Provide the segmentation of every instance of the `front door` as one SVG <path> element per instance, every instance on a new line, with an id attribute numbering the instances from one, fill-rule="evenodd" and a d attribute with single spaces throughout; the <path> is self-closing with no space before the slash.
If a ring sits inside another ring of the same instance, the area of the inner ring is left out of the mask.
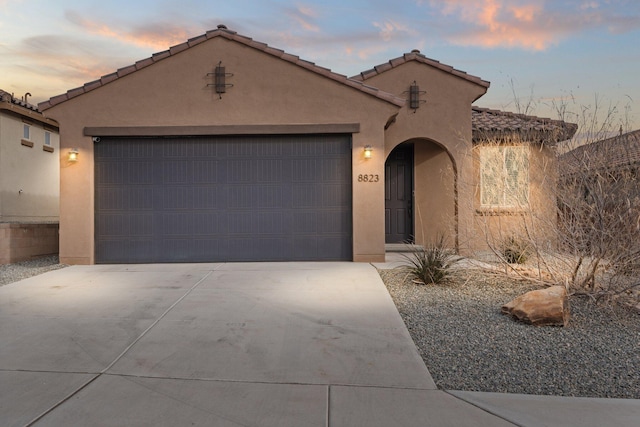
<path id="1" fill-rule="evenodd" d="M 385 164 L 385 243 L 391 243 L 413 242 L 413 144 L 404 144 L 397 147 L 391 152 Z"/>

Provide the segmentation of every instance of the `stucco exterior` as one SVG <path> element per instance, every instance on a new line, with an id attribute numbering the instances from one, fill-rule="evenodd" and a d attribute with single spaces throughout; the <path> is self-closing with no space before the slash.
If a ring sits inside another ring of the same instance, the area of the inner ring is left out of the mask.
<path id="1" fill-rule="evenodd" d="M 413 110 L 406 104 L 398 115 L 396 123 L 387 130 L 385 137 L 385 159 L 398 144 L 414 143 L 414 241 L 418 244 L 428 244 L 443 235 L 448 243 L 463 253 L 468 253 L 472 248 L 468 245 L 473 228 L 473 219 L 469 208 L 473 195 L 472 189 L 458 184 L 472 179 L 472 165 L 470 153 L 472 148 L 471 119 L 470 111 L 472 103 L 486 93 L 489 83 L 457 71 L 432 63 L 416 50 L 401 60 L 390 61 L 391 66 L 382 66 L 372 72 L 365 72 L 356 77 L 380 89 L 406 98 L 412 84 L 417 84 L 421 92 L 419 107 Z"/>
<path id="2" fill-rule="evenodd" d="M 529 169 L 528 184 L 528 203 L 522 206 L 509 208 L 495 208 L 482 206 L 480 198 L 480 168 L 479 153 L 485 146 L 495 146 L 496 141 L 490 141 L 476 145 L 473 151 L 473 162 L 474 180 L 468 185 L 474 188 L 473 208 L 474 224 L 474 230 L 471 245 L 477 252 L 501 248 L 511 239 L 521 242 L 534 242 L 539 249 L 545 249 L 554 248 L 557 243 L 554 233 L 557 212 L 556 203 L 556 189 L 558 172 L 555 147 L 543 144 L 524 142 L 518 139 L 518 145 L 524 146 L 528 156 Z"/>
<path id="3" fill-rule="evenodd" d="M 31 105 L 14 99 L 10 94 L 1 92 L 0 100 L 0 264 L 27 259 L 34 256 L 57 252 L 57 224 L 59 217 L 59 167 L 58 163 L 59 139 L 57 123 L 44 117 Z M 24 130 L 25 125 L 29 128 L 29 137 L 25 139 Z M 49 136 L 49 145 L 45 144 L 45 131 Z"/>
<path id="4" fill-rule="evenodd" d="M 145 136 L 149 137 L 211 135 L 347 133 L 352 135 L 352 165 L 353 261 L 383 261 L 385 256 L 385 162 L 393 149 L 401 144 L 413 144 L 413 202 L 413 240 L 420 245 L 442 235 L 463 254 L 473 251 L 478 243 L 474 185 L 476 174 L 473 163 L 472 103 L 486 92 L 490 83 L 429 59 L 415 51 L 352 78 L 347 78 L 220 27 L 199 37 L 40 104 L 46 115 L 60 122 L 60 147 L 61 182 L 60 254 L 62 262 L 73 264 L 95 264 L 94 209 L 94 137 Z M 217 64 L 225 67 L 227 87 L 224 93 L 215 93 L 213 72 Z M 419 108 L 410 108 L 407 92 L 412 84 L 418 84 L 421 91 Z M 68 151 L 79 150 L 79 161 L 69 163 Z M 371 158 L 364 158 L 365 145 L 374 149 Z M 362 180 L 363 175 L 378 178 Z"/>

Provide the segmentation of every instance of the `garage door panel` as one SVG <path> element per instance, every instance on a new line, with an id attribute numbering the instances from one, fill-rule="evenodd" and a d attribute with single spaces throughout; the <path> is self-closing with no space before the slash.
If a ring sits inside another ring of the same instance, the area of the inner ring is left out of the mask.
<path id="1" fill-rule="evenodd" d="M 351 174 L 350 136 L 275 136 L 183 138 L 105 138 L 95 145 L 96 179 L 95 216 L 96 262 L 167 262 L 293 260 L 350 260 L 352 255 Z"/>
<path id="2" fill-rule="evenodd" d="M 127 258 L 127 262 L 132 263 L 144 263 L 156 256 L 155 251 L 158 243 L 151 239 L 139 239 L 131 237 L 125 241 L 118 239 L 106 239 L 96 241 L 96 252 L 101 254 L 101 263 L 118 263 L 122 262 L 122 253 L 128 254 Z"/>

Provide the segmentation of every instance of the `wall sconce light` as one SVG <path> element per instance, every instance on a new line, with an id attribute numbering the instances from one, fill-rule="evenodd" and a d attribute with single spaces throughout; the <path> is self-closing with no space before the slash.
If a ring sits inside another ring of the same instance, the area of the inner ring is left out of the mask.
<path id="1" fill-rule="evenodd" d="M 371 159 L 372 157 L 372 153 L 373 149 L 370 145 L 366 145 L 364 148 L 364 158 L 367 159 Z"/>
<path id="2" fill-rule="evenodd" d="M 222 64 L 221 60 L 216 67 L 213 73 L 208 73 L 207 76 L 211 76 L 215 79 L 213 84 L 208 84 L 207 86 L 215 88 L 215 92 L 218 94 L 220 99 L 222 99 L 222 94 L 226 93 L 226 89 L 233 86 L 233 84 L 226 83 L 226 77 L 233 77 L 233 73 L 227 73 L 225 68 Z"/>
<path id="3" fill-rule="evenodd" d="M 415 112 L 420 106 L 420 104 L 427 102 L 421 99 L 421 95 L 425 94 L 427 91 L 421 91 L 416 81 L 414 81 L 410 86 L 408 93 L 409 93 L 409 108 Z"/>
<path id="4" fill-rule="evenodd" d="M 77 162 L 78 160 L 78 156 L 79 152 L 77 148 L 74 148 L 69 151 L 68 158 L 69 162 Z"/>

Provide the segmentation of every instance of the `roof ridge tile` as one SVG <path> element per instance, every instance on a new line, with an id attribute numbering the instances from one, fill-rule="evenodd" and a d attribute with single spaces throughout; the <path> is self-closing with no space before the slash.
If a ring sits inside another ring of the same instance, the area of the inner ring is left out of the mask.
<path id="1" fill-rule="evenodd" d="M 385 63 L 375 66 L 373 69 L 362 72 L 358 75 L 352 77 L 353 79 L 364 80 L 375 76 L 410 61 L 414 60 L 431 66 L 484 87 L 487 88 L 490 86 L 490 82 L 484 80 L 479 77 L 471 75 L 466 72 L 462 71 L 433 59 L 429 58 L 422 54 L 414 51 L 415 52 L 406 53 L 399 57 L 392 59 Z"/>

